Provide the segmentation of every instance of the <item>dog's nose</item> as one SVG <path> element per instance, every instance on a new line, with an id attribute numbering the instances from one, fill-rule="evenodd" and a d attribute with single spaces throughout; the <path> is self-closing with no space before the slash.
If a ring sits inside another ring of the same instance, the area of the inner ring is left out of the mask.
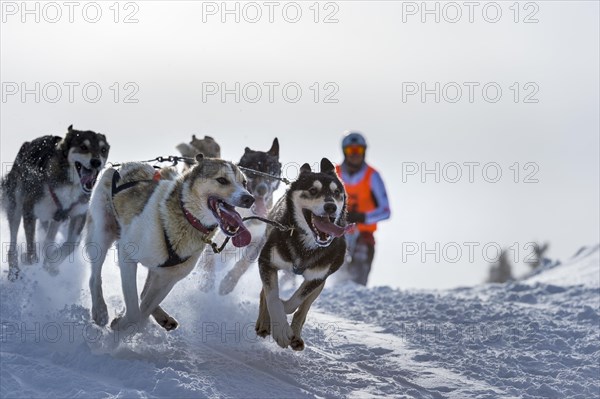
<path id="1" fill-rule="evenodd" d="M 324 209 L 326 213 L 331 214 L 335 213 L 337 209 L 337 206 L 333 203 L 327 203 L 324 205 Z"/>
<path id="2" fill-rule="evenodd" d="M 263 197 L 265 196 L 267 192 L 267 188 L 266 184 L 262 183 L 258 185 L 255 190 L 255 194 L 259 196 L 259 197 Z"/>
<path id="3" fill-rule="evenodd" d="M 90 164 L 93 168 L 97 168 L 101 166 L 101 160 L 94 158 L 90 160 Z"/>
<path id="4" fill-rule="evenodd" d="M 239 206 L 246 208 L 250 208 L 255 201 L 254 197 L 246 194 L 241 197 L 241 202 L 240 200 L 241 205 Z"/>

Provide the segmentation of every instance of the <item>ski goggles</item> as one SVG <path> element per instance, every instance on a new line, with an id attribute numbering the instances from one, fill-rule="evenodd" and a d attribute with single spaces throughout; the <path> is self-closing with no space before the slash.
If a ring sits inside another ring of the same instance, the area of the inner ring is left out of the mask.
<path id="1" fill-rule="evenodd" d="M 365 151 L 365 147 L 360 145 L 351 145 L 344 148 L 343 151 L 346 156 L 353 155 L 364 155 Z"/>

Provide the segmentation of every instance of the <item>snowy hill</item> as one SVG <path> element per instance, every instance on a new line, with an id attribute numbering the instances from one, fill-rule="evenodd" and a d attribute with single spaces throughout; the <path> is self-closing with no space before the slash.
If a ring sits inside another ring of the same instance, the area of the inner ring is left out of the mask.
<path id="1" fill-rule="evenodd" d="M 90 323 L 87 264 L 78 258 L 63 266 L 59 277 L 51 278 L 36 265 L 25 269 L 25 280 L 13 284 L 6 280 L 6 263 L 2 264 L 0 315 L 1 327 L 0 396 L 4 398 L 79 397 L 250 397 L 273 398 L 291 397 L 502 398 L 591 398 L 600 396 L 600 341 L 599 330 L 600 248 L 586 248 L 564 263 L 550 265 L 529 279 L 505 285 L 493 284 L 442 291 L 401 291 L 385 287 L 367 288 L 347 284 L 327 286 L 308 316 L 304 336 L 307 348 L 301 353 L 280 349 L 275 343 L 254 336 L 254 323 L 257 316 L 259 283 L 254 267 L 230 296 L 222 297 L 215 293 L 203 294 L 197 288 L 199 273 L 194 273 L 180 283 L 164 303 L 181 324 L 180 328 L 168 334 L 153 323 L 140 332 L 132 331 L 118 334 Z M 110 262 L 105 266 L 104 283 L 111 317 L 123 307 L 117 270 Z"/>

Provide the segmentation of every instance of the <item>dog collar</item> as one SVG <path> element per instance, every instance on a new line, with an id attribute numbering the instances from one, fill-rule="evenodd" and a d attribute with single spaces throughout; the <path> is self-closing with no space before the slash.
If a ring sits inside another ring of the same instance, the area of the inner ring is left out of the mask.
<path id="1" fill-rule="evenodd" d="M 200 222 L 197 218 L 188 211 L 185 207 L 182 199 L 180 199 L 180 202 L 181 208 L 185 216 L 187 221 L 196 229 L 206 235 L 210 234 L 216 227 L 216 225 L 215 225 L 211 227 L 207 227 Z"/>

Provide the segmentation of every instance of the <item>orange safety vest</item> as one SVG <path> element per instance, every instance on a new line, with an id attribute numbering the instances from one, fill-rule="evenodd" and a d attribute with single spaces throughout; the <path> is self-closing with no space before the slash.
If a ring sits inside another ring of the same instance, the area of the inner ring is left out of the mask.
<path id="1" fill-rule="evenodd" d="M 367 164 L 367 169 L 363 179 L 356 184 L 351 185 L 345 182 L 344 183 L 347 195 L 347 206 L 348 212 L 357 212 L 366 213 L 376 209 L 376 205 L 372 196 L 370 183 L 371 177 L 375 170 Z M 377 223 L 369 224 L 358 223 L 357 226 L 359 231 L 372 233 L 376 231 L 377 227 Z M 340 179 L 342 175 L 341 166 L 336 164 L 336 171 Z"/>

